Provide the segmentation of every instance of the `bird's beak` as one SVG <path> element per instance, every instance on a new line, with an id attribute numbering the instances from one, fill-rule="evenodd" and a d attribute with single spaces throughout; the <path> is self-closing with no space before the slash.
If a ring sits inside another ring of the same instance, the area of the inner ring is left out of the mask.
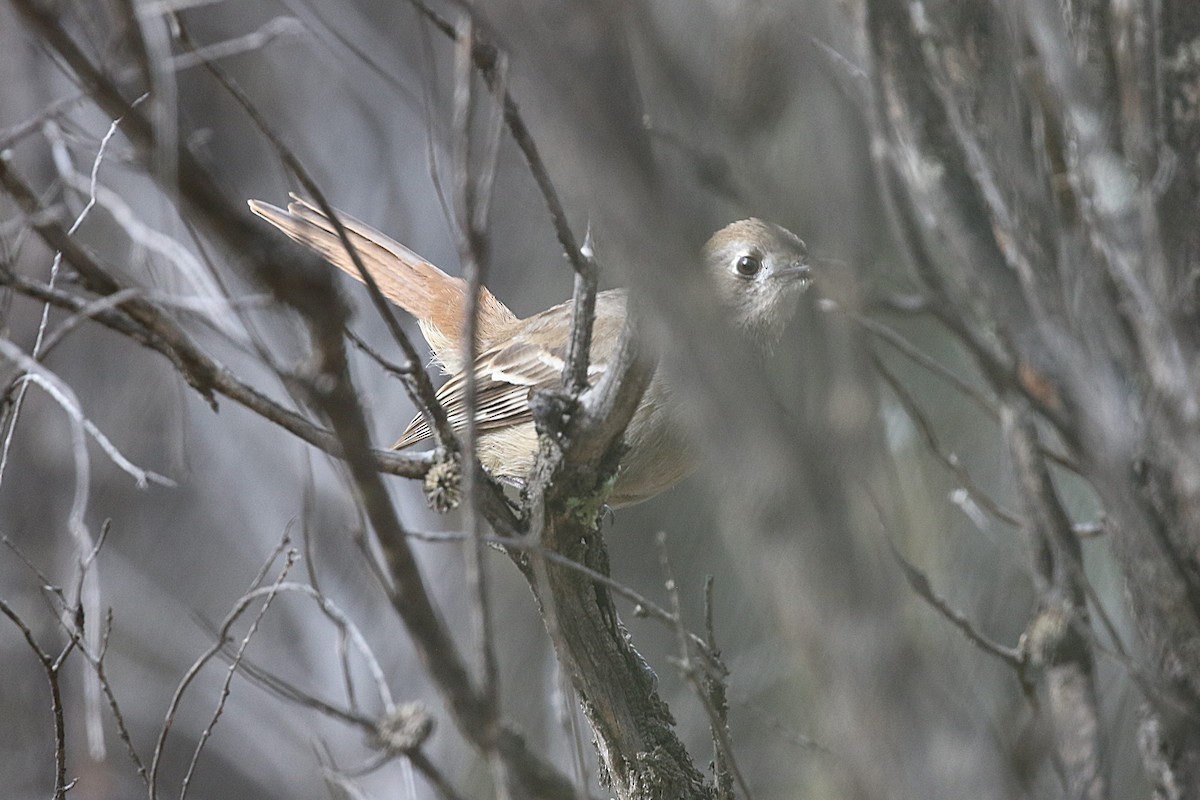
<path id="1" fill-rule="evenodd" d="M 811 268 L 807 263 L 800 262 L 778 270 L 773 273 L 773 277 L 790 281 L 797 281 L 806 286 L 812 281 Z"/>

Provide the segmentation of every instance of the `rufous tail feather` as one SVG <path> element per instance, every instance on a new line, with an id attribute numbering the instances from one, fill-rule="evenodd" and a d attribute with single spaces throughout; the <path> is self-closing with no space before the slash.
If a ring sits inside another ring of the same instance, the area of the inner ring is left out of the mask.
<path id="1" fill-rule="evenodd" d="M 339 211 L 338 216 L 355 251 L 385 297 L 416 317 L 436 357 L 448 372 L 458 371 L 462 365 L 461 344 L 467 288 L 465 281 L 447 274 L 405 246 L 367 225 Z M 295 241 L 311 249 L 356 280 L 364 280 L 330 219 L 312 203 L 293 194 L 287 210 L 256 200 L 248 201 L 251 211 L 275 226 Z M 493 333 L 479 342 L 481 348 L 508 331 L 520 320 L 485 288 L 480 287 L 479 330 Z"/>

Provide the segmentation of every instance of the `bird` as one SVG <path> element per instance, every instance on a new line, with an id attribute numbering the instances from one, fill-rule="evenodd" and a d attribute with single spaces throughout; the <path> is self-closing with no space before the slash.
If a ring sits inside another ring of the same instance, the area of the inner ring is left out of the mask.
<path id="1" fill-rule="evenodd" d="M 519 317 L 482 285 L 477 302 L 476 393 L 475 420 L 479 463 L 496 479 L 521 486 L 533 470 L 539 443 L 530 401 L 537 392 L 560 388 L 571 331 L 572 300 L 525 318 Z M 755 217 L 730 223 L 713 234 L 699 254 L 733 328 L 741 331 L 751 346 L 765 352 L 777 343 L 812 277 L 806 244 L 788 229 Z M 385 298 L 414 316 L 438 366 L 450 377 L 436 394 L 457 435 L 467 424 L 464 333 L 468 286 L 388 236 L 342 212 L 335 211 L 353 246 Z M 676 485 L 696 467 L 697 454 L 678 419 L 677 402 L 668 381 L 656 369 L 625 431 L 625 449 L 605 505 L 615 509 L 639 503 Z M 247 201 L 252 212 L 359 281 L 363 279 L 329 217 L 313 203 L 293 193 L 286 209 L 258 200 Z M 587 381 L 595 386 L 614 360 L 627 312 L 627 293 L 623 288 L 597 292 Z M 423 415 L 412 420 L 392 449 L 402 450 L 433 439 L 433 432 Z"/>

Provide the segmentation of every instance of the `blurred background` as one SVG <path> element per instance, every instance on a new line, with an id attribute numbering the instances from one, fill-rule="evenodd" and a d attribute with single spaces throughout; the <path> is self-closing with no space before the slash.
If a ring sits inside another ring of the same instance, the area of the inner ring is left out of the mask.
<path id="1" fill-rule="evenodd" d="M 1016 505 L 997 423 L 966 395 L 861 327 L 860 314 L 892 329 L 969 385 L 984 391 L 967 358 L 934 320 L 884 311 L 873 301 L 916 291 L 892 244 L 872 172 L 851 26 L 839 2 L 701 1 L 624 7 L 619 21 L 656 162 L 687 223 L 699 233 L 751 214 L 778 222 L 805 238 L 820 272 L 759 384 L 739 390 L 773 397 L 805 436 L 797 512 L 765 527 L 744 524 L 755 486 L 780 479 L 743 452 L 708 452 L 705 468 L 670 492 L 610 516 L 604 525 L 614 578 L 663 605 L 669 604 L 653 536 L 664 531 L 687 623 L 702 628 L 704 577 L 715 576 L 714 629 L 728 668 L 732 740 L 755 799 L 880 796 L 856 747 L 870 737 L 878 771 L 896 777 L 894 797 L 1059 797 L 1047 743 L 1050 733 L 1010 670 L 972 645 L 906 587 L 887 542 L 927 574 L 935 590 L 993 640 L 1014 647 L 1035 606 L 1022 534 L 975 499 L 963 476 L 1004 509 Z M 424 701 L 439 723 L 425 751 L 467 798 L 490 796 L 489 770 L 448 721 L 356 539 L 364 525 L 340 469 L 328 457 L 228 400 L 214 412 L 161 357 L 95 324 L 79 323 L 44 361 L 73 390 L 84 413 L 130 461 L 175 482 L 142 489 L 91 441 L 84 523 L 94 536 L 112 520 L 93 570 L 101 606 L 113 613 L 105 667 L 136 751 L 148 760 L 177 686 L 285 536 L 307 549 L 291 578 L 313 569 L 323 590 L 365 634 L 397 701 Z M 190 36 L 216 57 L 339 208 L 387 233 L 454 274 L 459 264 L 448 206 L 453 46 L 407 3 L 247 0 L 197 5 L 184 13 Z M 289 402 L 272 364 L 294 369 L 307 355 L 301 329 L 240 272 L 235 258 L 202 247 L 116 135 L 97 176 L 144 226 L 190 252 L 198 268 L 186 273 L 149 238 L 134 242 L 111 202 L 90 210 L 77 236 L 124 271 L 125 282 L 154 292 L 206 350 L 254 387 Z M 376 754 L 361 732 L 237 678 L 188 788 L 190 798 L 435 797 L 401 760 L 359 774 Z M 52 653 L 66 643 L 41 577 L 72 590 L 80 556 L 68 522 L 79 490 L 69 419 L 57 402 L 32 386 L 14 425 L 0 486 L 0 594 Z M 0 3 L 0 133 L 35 120 L 30 134 L 5 142 L 14 164 L 72 219 L 86 202 L 86 180 L 111 119 L 73 97 L 80 91 L 6 3 Z M 528 587 L 503 554 L 490 553 L 504 710 L 553 761 L 571 773 L 577 737 L 589 781 L 596 781 L 595 751 L 569 697 Z M 260 134 L 210 76 L 155 38 L 174 130 L 230 195 L 282 204 L 296 187 Z M 490 229 L 490 289 L 521 316 L 569 297 L 573 281 L 542 200 L 515 145 L 502 139 Z M 0 624 L 0 783 L 7 798 L 45 797 L 54 780 L 53 725 L 45 676 L 18 628 Z M 246 658 L 317 696 L 344 703 L 347 693 L 335 629 L 307 596 L 283 594 L 261 619 Z M 107 710 L 89 706 L 83 661 L 64 669 L 68 769 L 75 799 L 137 797 L 146 793 Z M 692 755 L 704 766 L 712 749 L 705 712 L 672 664 L 676 632 L 618 606 L 638 649 L 656 672 Z M 228 665 L 218 659 L 201 670 L 184 695 L 164 748 L 159 790 L 174 795 L 219 701 Z M 1098 678 L 1117 797 L 1144 795 L 1130 723 L 1139 700 L 1123 670 L 1101 658 Z M 394 441 L 414 413 L 398 380 L 352 348 L 353 374 L 379 447 Z M 416 543 L 422 567 L 446 620 L 469 642 L 463 554 L 457 543 Z M 0 218 L 1 255 L 14 272 L 47 281 L 54 259 L 10 202 Z M 107 6 L 80 4 L 64 13 L 70 32 L 114 69 L 123 62 Z M 530 109 L 534 137 L 553 154 L 559 132 L 543 109 L 587 98 L 522 94 L 521 52 L 513 53 L 513 99 Z M 386 479 L 410 530 L 457 531 L 461 519 L 428 511 L 416 482 Z M 396 361 L 401 359 L 362 287 L 339 276 L 359 336 Z M 30 353 L 38 331 L 42 305 L 6 292 L 0 303 L 3 335 Z M 1085 542 L 1088 573 L 1124 638 L 1117 580 L 1103 542 Z M 573 182 L 558 185 L 579 234 L 609 198 Z M 894 373 L 930 425 L 937 446 L 870 366 L 872 352 Z M 655 263 L 607 265 L 605 227 L 594 230 L 604 287 L 622 284 L 623 270 L 655 270 Z M 1096 498 L 1064 474 L 1060 486 L 1079 522 L 1096 518 Z M 730 407 L 727 432 L 753 449 L 755 421 Z M 364 709 L 379 711 L 362 659 L 354 658 L 355 690 Z M 845 560 L 829 559 L 831 536 Z M 104 748 L 87 729 L 100 723 Z M 254 611 L 233 628 L 243 635 Z"/>

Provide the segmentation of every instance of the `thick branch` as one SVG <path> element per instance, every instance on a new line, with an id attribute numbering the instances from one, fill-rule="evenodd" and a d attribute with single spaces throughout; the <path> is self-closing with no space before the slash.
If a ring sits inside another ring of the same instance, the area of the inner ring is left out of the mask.
<path id="1" fill-rule="evenodd" d="M 619 798 L 671 797 L 708 798 L 712 794 L 674 732 L 672 715 L 657 693 L 655 676 L 629 643 L 611 600 L 608 588 L 574 571 L 551 563 L 546 566 L 545 585 L 533 584 L 548 620 L 554 619 L 554 643 L 590 722 L 605 771 L 603 776 Z M 553 428 L 570 399 L 542 396 L 535 407 L 542 433 L 543 449 L 531 488 L 531 533 L 541 535 L 545 548 L 607 574 L 607 552 L 597 527 L 605 483 L 609 480 L 623 451 L 621 437 L 652 375 L 652 366 L 639 358 L 633 326 L 626 326 L 616 360 L 603 381 L 570 410 L 566 427 Z"/>

